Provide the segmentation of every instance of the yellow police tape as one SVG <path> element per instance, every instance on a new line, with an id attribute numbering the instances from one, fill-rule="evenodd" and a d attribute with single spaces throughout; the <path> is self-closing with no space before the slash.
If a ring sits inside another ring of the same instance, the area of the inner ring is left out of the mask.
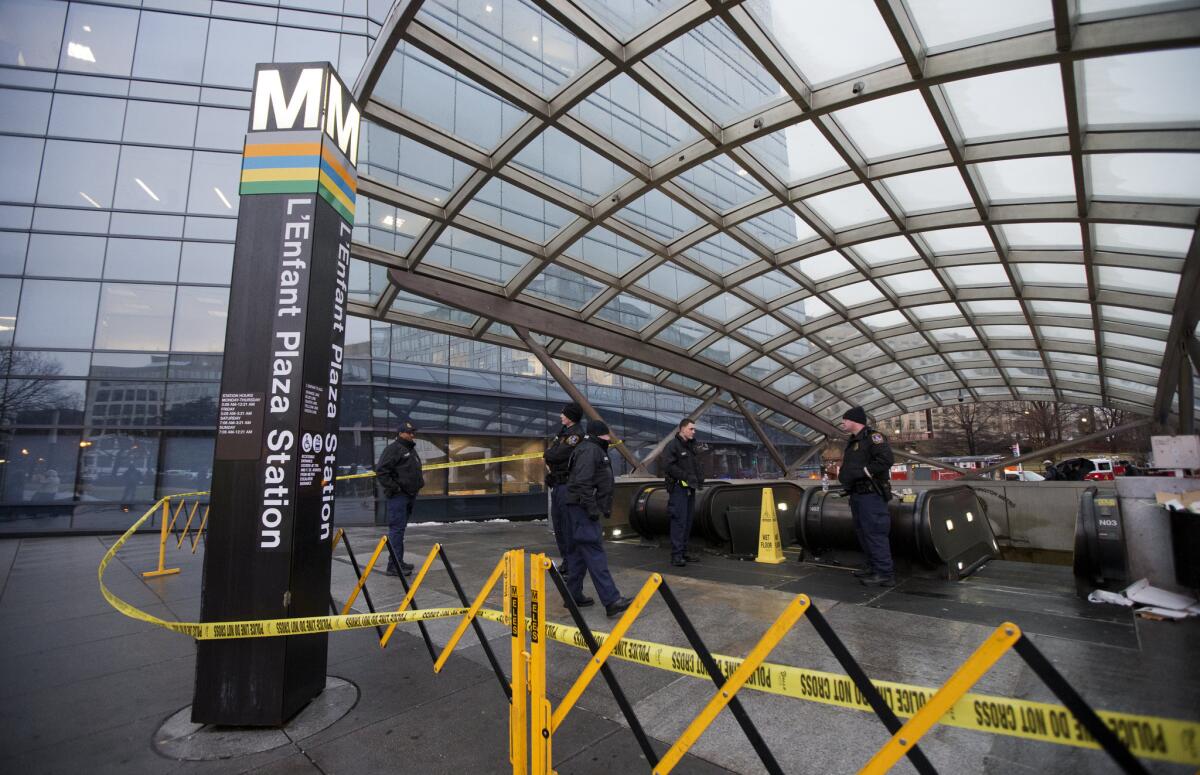
<path id="1" fill-rule="evenodd" d="M 966 729 L 1086 748 L 1100 748 L 1065 706 L 975 693 L 967 693 L 941 718 L 939 723 Z M 1096 712 L 1135 755 L 1196 766 L 1200 764 L 1200 722 L 1107 711 Z M 745 686 L 758 691 L 845 708 L 870 712 L 870 706 L 847 675 L 763 662 Z M 623 637 L 612 656 L 634 663 L 700 678 L 709 678 L 695 651 L 688 649 Z M 933 697 L 937 689 L 874 679 L 873 683 L 896 716 L 910 718 Z M 574 627 L 546 622 L 547 638 L 582 649 L 587 648 L 580 631 Z M 712 655 L 725 676 L 731 675 L 742 664 L 742 658 Z M 500 611 L 483 610 L 479 617 L 507 624 L 507 617 Z M 597 642 L 603 645 L 608 633 L 594 632 Z"/>
<path id="2" fill-rule="evenodd" d="M 104 574 L 109 563 L 131 535 L 160 508 L 160 500 L 139 519 L 109 548 L 98 567 L 98 579 L 103 596 L 115 609 L 126 616 L 201 640 L 300 635 L 355 629 L 391 624 L 461 616 L 468 612 L 468 608 L 439 608 L 400 612 L 306 617 L 228 622 L 178 622 L 161 619 L 134 607 L 111 592 L 104 581 Z M 170 497 L 191 497 L 208 493 L 194 492 Z"/>

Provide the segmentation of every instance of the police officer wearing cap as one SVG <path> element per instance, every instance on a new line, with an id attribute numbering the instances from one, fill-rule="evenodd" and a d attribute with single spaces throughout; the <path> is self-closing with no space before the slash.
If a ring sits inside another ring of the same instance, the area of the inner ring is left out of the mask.
<path id="1" fill-rule="evenodd" d="M 838 478 L 849 494 L 853 522 L 860 546 L 867 558 L 867 566 L 854 574 L 863 585 L 887 587 L 894 586 L 894 570 L 889 543 L 890 519 L 887 503 L 890 498 L 890 470 L 895 460 L 886 437 L 868 426 L 864 408 L 857 406 L 851 408 L 842 416 L 841 429 L 849 434 Z"/>
<path id="2" fill-rule="evenodd" d="M 386 574 L 390 576 L 397 576 L 402 570 L 405 575 L 410 575 L 414 566 L 404 561 L 404 536 L 418 493 L 425 483 L 422 470 L 422 462 L 416 449 L 414 437 L 417 429 L 410 421 L 404 421 L 398 430 L 397 439 L 385 448 L 376 467 L 377 480 L 382 487 L 386 496 L 386 509 L 389 531 L 389 541 L 395 557 L 402 564 L 399 569 L 395 567 L 390 553 Z"/>
<path id="3" fill-rule="evenodd" d="M 563 407 L 560 415 L 561 427 L 557 435 L 551 441 L 543 455 L 548 472 L 545 481 L 551 495 L 550 520 L 562 562 L 558 567 L 560 574 L 566 576 L 568 571 L 566 559 L 570 551 L 570 531 L 566 516 L 567 485 L 571 455 L 583 437 L 583 430 L 579 424 L 582 418 L 582 410 L 576 403 L 570 403 Z"/>
<path id="4" fill-rule="evenodd" d="M 583 596 L 583 582 L 585 571 L 591 576 L 592 582 L 609 617 L 616 617 L 626 610 L 632 602 L 630 598 L 622 597 L 611 576 L 602 542 L 602 533 L 599 520 L 611 514 L 613 497 L 614 476 L 608 454 L 610 436 L 607 425 L 600 421 L 591 421 L 588 432 L 575 448 L 570 458 L 566 502 L 566 519 L 570 533 L 569 551 L 566 561 L 568 569 L 567 586 L 577 606 L 590 606 L 594 600 Z"/>
<path id="5" fill-rule="evenodd" d="M 692 526 L 696 491 L 703 485 L 703 468 L 699 459 L 700 446 L 695 443 L 695 421 L 691 418 L 684 418 L 679 424 L 677 432 L 662 452 L 660 467 L 663 472 L 668 493 L 668 511 L 670 523 L 671 551 L 671 565 L 679 567 L 698 560 L 687 552 Z"/>

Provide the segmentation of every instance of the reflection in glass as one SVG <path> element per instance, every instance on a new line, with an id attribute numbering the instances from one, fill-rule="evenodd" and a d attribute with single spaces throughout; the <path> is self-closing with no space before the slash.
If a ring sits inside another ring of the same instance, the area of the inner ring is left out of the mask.
<path id="1" fill-rule="evenodd" d="M 101 297 L 95 344 L 96 349 L 141 350 L 169 350 L 171 324 L 176 290 L 174 286 L 136 285 L 105 283 Z"/>
<path id="2" fill-rule="evenodd" d="M 228 301 L 228 290 L 223 288 L 179 286 L 178 290 L 171 346 L 172 350 L 190 352 L 222 352 L 224 348 Z"/>
<path id="3" fill-rule="evenodd" d="M 96 143 L 50 140 L 46 142 L 45 157 L 42 164 L 42 178 L 38 190 L 38 202 L 44 204 L 61 204 L 73 207 L 83 205 L 98 208 L 105 208 L 111 205 L 117 166 L 119 146 Z"/>
<path id="4" fill-rule="evenodd" d="M 18 137 L 0 136 L 0 163 L 5 171 L 3 182 L 0 186 L 0 196 L 7 200 L 18 202 L 32 202 L 38 186 L 39 174 L 39 161 L 43 146 L 42 139 Z"/>
<path id="5" fill-rule="evenodd" d="M 27 280 L 23 285 L 15 339 L 15 345 L 25 347 L 68 348 L 91 348 L 99 293 L 99 283 Z"/>
<path id="6" fill-rule="evenodd" d="M 139 17 L 139 11 L 77 3 L 73 3 L 66 22 L 62 54 L 59 63 L 60 69 L 84 72 L 129 76 L 131 67 Z"/>
<path id="7" fill-rule="evenodd" d="M 0 4 L 0 64 L 20 67 L 53 69 L 58 62 L 64 21 L 68 5 L 47 0 L 7 0 Z"/>
<path id="8" fill-rule="evenodd" d="M 105 501 L 119 503 L 123 508 L 134 510 L 135 504 L 151 502 L 154 498 L 158 466 L 159 433 L 130 432 L 120 430 L 88 429 L 80 445 L 79 480 L 81 501 Z"/>
<path id="9" fill-rule="evenodd" d="M 0 455 L 6 462 L 0 465 L 0 503 L 54 504 L 69 504 L 73 501 L 77 466 L 80 453 L 80 437 L 78 431 L 48 430 L 9 430 L 0 435 Z M 53 515 L 53 512 L 22 512 L 35 519 Z"/>

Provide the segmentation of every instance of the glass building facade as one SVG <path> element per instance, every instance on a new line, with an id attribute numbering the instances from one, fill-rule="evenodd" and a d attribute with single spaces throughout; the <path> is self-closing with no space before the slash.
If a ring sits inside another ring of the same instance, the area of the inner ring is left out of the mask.
<path id="1" fill-rule="evenodd" d="M 271 61 L 330 61 L 353 83 L 392 4 L 387 0 L 286 0 L 282 3 L 173 0 L 95 4 L 57 0 L 3 0 L 0 11 L 0 295 L 0 531 L 104 530 L 122 526 L 163 494 L 208 489 L 238 202 L 238 180 L 254 64 Z M 355 317 L 347 339 L 350 382 L 343 404 L 342 471 L 361 471 L 372 464 L 401 417 L 420 426 L 422 451 L 428 463 L 535 452 L 558 427 L 558 411 L 567 398 L 530 354 L 503 345 Z M 429 519 L 538 513 L 545 505 L 539 460 L 438 471 L 429 477 L 422 506 Z M 570 362 L 559 362 L 631 447 L 643 452 L 700 401 L 671 388 Z M 432 117 L 490 144 L 505 125 L 506 109 L 423 60 L 390 70 L 381 88 L 403 90 Z M 360 171 L 435 197 L 448 196 L 467 171 L 450 158 L 376 125 L 367 126 Z M 736 477 L 777 472 L 743 417 L 718 406 L 701 423 L 701 434 L 722 441 L 713 472 Z M 559 215 L 551 204 L 533 218 L 520 190 L 497 183 L 469 212 L 511 224 L 539 241 L 551 233 Z M 374 202 L 360 207 L 359 241 L 403 250 L 420 220 Z M 541 145 L 522 156 L 529 168 L 563 182 L 602 188 L 578 150 L 573 157 Z M 448 234 L 431 261 L 489 267 L 499 278 L 506 274 L 504 255 Z M 360 483 L 343 488 L 340 519 L 371 520 L 371 487 Z M 395 302 L 416 315 L 462 320 L 468 315 L 413 298 Z M 543 294 L 575 303 L 586 277 L 544 282 Z M 370 298 L 382 274 L 356 263 L 356 298 Z M 451 28 L 459 23 L 452 3 L 430 4 L 432 17 Z M 707 184 L 733 198 L 738 178 L 727 173 Z M 609 313 L 622 318 L 647 314 L 632 297 Z M 550 90 L 563 75 L 524 73 Z M 789 433 L 770 431 L 785 449 L 804 445 Z M 479 38 L 479 46 L 505 57 L 500 40 Z M 613 112 L 620 96 L 588 110 Z M 594 249 L 618 254 L 620 246 L 598 244 Z"/>

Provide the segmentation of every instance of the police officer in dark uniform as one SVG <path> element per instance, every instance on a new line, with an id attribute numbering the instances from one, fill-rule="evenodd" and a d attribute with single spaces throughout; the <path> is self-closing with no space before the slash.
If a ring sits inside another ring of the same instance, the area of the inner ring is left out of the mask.
<path id="1" fill-rule="evenodd" d="M 849 494 L 854 525 L 860 546 L 867 558 L 867 567 L 854 573 L 864 585 L 887 587 L 895 586 L 894 571 L 889 542 L 890 520 L 887 503 L 891 496 L 890 485 L 890 470 L 895 460 L 886 437 L 868 426 L 864 408 L 857 406 L 851 408 L 842 416 L 841 429 L 849 434 L 838 479 Z"/>
<path id="2" fill-rule="evenodd" d="M 550 442 L 544 454 L 544 460 L 548 471 L 545 481 L 551 496 L 550 520 L 562 562 L 558 566 L 560 574 L 566 576 L 568 572 L 566 559 L 570 551 L 570 530 L 566 518 L 566 507 L 567 485 L 571 455 L 583 437 L 583 429 L 579 424 L 582 418 L 582 410 L 576 403 L 568 403 L 562 410 L 560 415 L 561 427 L 557 435 Z"/>
<path id="3" fill-rule="evenodd" d="M 404 535 L 419 491 L 425 484 L 422 469 L 422 462 L 416 450 L 414 437 L 417 429 L 410 421 L 404 421 L 399 428 L 397 438 L 383 452 L 376 467 L 377 480 L 382 487 L 387 498 L 386 505 L 389 530 L 389 541 L 395 556 L 401 563 L 401 568 L 396 569 L 390 554 L 386 574 L 390 576 L 397 576 L 402 570 L 405 575 L 410 575 L 414 566 L 404 561 Z"/>
<path id="4" fill-rule="evenodd" d="M 628 608 L 632 600 L 621 595 L 612 579 L 603 547 L 600 518 L 611 514 L 613 495 L 614 477 L 608 453 L 609 431 L 604 422 L 594 421 L 589 424 L 589 432 L 575 448 L 570 460 L 566 502 L 566 515 L 570 533 L 569 555 L 566 559 L 568 570 L 567 587 L 579 607 L 591 605 L 594 600 L 583 596 L 583 582 L 585 570 L 591 576 L 593 584 L 609 617 L 618 616 Z"/>
<path id="5" fill-rule="evenodd" d="M 688 541 L 691 534 L 696 492 L 704 484 L 703 469 L 698 456 L 699 446 L 694 442 L 695 422 L 692 418 L 684 418 L 679 424 L 677 432 L 662 452 L 661 465 L 668 494 L 668 512 L 670 521 L 671 553 L 671 565 L 681 567 L 698 559 L 687 553 Z"/>

